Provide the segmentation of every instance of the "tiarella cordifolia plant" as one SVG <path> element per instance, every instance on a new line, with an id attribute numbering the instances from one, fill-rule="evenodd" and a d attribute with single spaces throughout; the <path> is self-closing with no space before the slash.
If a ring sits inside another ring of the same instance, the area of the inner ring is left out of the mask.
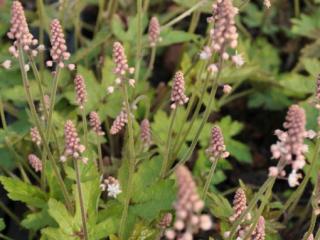
<path id="1" fill-rule="evenodd" d="M 230 0 L 200 1 L 158 1 L 136 0 L 128 7 L 126 1 L 59 1 L 51 4 L 46 1 L 22 1 L 0 1 L 1 20 L 0 39 L 0 50 L 9 48 L 9 54 L 1 50 L 0 63 L 0 116 L 2 128 L 0 132 L 0 182 L 10 199 L 26 206 L 6 205 L 7 199 L 0 199 L 0 207 L 9 226 L 0 236 L 4 239 L 20 239 L 10 233 L 9 229 L 28 229 L 30 239 L 96 240 L 105 239 L 174 239 L 179 240 L 208 239 L 249 240 L 282 239 L 318 239 L 320 235 L 318 223 L 320 204 L 319 160 L 320 146 L 319 132 L 320 78 L 315 81 L 315 90 L 311 83 L 318 70 L 318 42 L 314 40 L 319 28 L 315 21 L 319 7 L 315 1 L 290 1 L 286 3 L 265 0 L 244 2 Z M 269 137 L 288 107 L 282 130 L 275 130 L 277 142 L 271 146 L 272 159 L 277 161 L 277 167 L 268 161 Z M 290 188 L 277 179 L 288 180 Z M 235 190 L 233 205 L 228 201 Z M 4 226 L 0 215 L 0 232 Z M 11 8 L 11 21 L 6 14 Z M 289 20 L 282 12 L 288 12 Z M 290 21 L 290 30 L 285 23 Z M 24 209 L 20 213 L 13 209 Z M 281 21 L 276 18 L 281 13 Z M 95 19 L 94 24 L 87 19 Z M 289 47 L 278 49 L 280 45 Z M 26 100 L 21 95 L 23 89 Z"/>

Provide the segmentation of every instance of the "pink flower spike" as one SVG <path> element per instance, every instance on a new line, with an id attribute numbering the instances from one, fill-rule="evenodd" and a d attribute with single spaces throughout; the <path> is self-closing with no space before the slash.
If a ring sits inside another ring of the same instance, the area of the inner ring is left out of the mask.
<path id="1" fill-rule="evenodd" d="M 74 81 L 76 96 L 76 101 L 80 108 L 83 108 L 85 103 L 87 102 L 87 94 L 85 82 L 84 78 L 80 75 L 79 74 L 75 77 Z"/>
<path id="2" fill-rule="evenodd" d="M 265 220 L 263 216 L 260 216 L 256 227 L 252 235 L 252 240 L 265 240 Z"/>
<path id="3" fill-rule="evenodd" d="M 149 30 L 148 34 L 150 46 L 152 47 L 156 46 L 157 42 L 159 41 L 160 31 L 160 25 L 158 19 L 156 17 L 152 17 L 149 24 Z"/>
<path id="4" fill-rule="evenodd" d="M 148 119 L 144 119 L 141 123 L 140 127 L 141 131 L 140 136 L 141 140 L 145 147 L 149 147 L 151 144 L 151 134 L 150 123 Z"/>
<path id="5" fill-rule="evenodd" d="M 184 76 L 182 72 L 183 71 L 177 71 L 175 75 L 173 81 L 173 85 L 171 95 L 171 99 L 172 103 L 171 108 L 176 108 L 176 106 L 181 105 L 183 105 L 188 102 L 189 98 L 185 95 L 185 85 Z"/>
<path id="6" fill-rule="evenodd" d="M 226 147 L 224 143 L 224 141 L 222 133 L 219 127 L 217 126 L 212 127 L 210 144 L 207 150 L 206 151 L 207 154 L 214 159 L 225 158 L 226 158 L 229 156 L 229 152 L 226 151 Z"/>
<path id="7" fill-rule="evenodd" d="M 113 60 L 115 64 L 114 72 L 120 77 L 121 77 L 126 74 L 129 69 L 127 61 L 127 58 L 125 54 L 124 48 L 120 42 L 115 42 L 113 46 Z"/>
<path id="8" fill-rule="evenodd" d="M 30 134 L 32 142 L 33 142 L 38 146 L 40 146 L 42 141 L 40 134 L 37 128 L 35 127 L 34 127 L 30 129 Z"/>
<path id="9" fill-rule="evenodd" d="M 42 170 L 42 163 L 40 159 L 35 155 L 33 154 L 29 154 L 28 157 L 29 162 L 32 168 L 37 172 L 41 172 Z"/>
<path id="10" fill-rule="evenodd" d="M 105 133 L 102 131 L 100 118 L 98 114 L 96 113 L 98 112 L 91 112 L 89 116 L 89 122 L 90 126 L 95 133 L 99 136 L 103 136 Z"/>
<path id="11" fill-rule="evenodd" d="M 114 135 L 120 132 L 124 127 L 127 124 L 128 120 L 128 116 L 125 110 L 122 110 L 118 116 L 117 116 L 112 125 L 110 130 L 110 134 L 113 135 Z"/>

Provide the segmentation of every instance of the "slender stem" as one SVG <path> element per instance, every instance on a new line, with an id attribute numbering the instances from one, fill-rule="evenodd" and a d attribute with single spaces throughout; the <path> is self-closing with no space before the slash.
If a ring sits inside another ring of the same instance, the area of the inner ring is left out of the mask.
<path id="1" fill-rule="evenodd" d="M 101 143 L 100 142 L 99 135 L 96 135 L 96 139 L 98 151 L 99 164 L 99 168 L 102 174 L 104 173 L 104 167 L 102 155 Z"/>
<path id="2" fill-rule="evenodd" d="M 160 175 L 162 178 L 165 177 L 168 168 L 170 157 L 170 153 L 172 137 L 173 126 L 176 118 L 177 109 L 176 107 L 173 111 L 172 116 L 171 114 L 171 119 L 168 131 L 168 134 L 165 149 L 165 154 L 162 165 Z"/>
<path id="3" fill-rule="evenodd" d="M 138 17 L 137 26 L 137 37 L 136 42 L 137 40 L 136 55 L 135 73 L 135 77 L 134 78 L 137 83 L 139 81 L 140 69 L 142 57 L 142 37 L 143 33 L 142 24 L 142 16 L 143 12 L 142 5 L 142 0 L 137 0 L 137 19 Z"/>
<path id="4" fill-rule="evenodd" d="M 18 225 L 20 226 L 21 225 L 20 222 L 21 222 L 17 216 L 1 201 L 0 202 L 0 207 L 2 210 L 4 212 Z"/>
<path id="5" fill-rule="evenodd" d="M 203 191 L 202 196 L 202 200 L 203 198 L 204 202 L 207 196 L 209 187 L 211 183 L 213 176 L 218 160 L 219 159 L 215 158 L 212 161 L 212 163 L 209 174 L 206 181 Z"/>
<path id="6" fill-rule="evenodd" d="M 149 7 L 150 1 L 151 0 L 145 0 L 143 6 L 143 11 L 146 12 L 147 12 Z"/>
<path id="7" fill-rule="evenodd" d="M 2 127 L 4 130 L 7 130 L 7 124 L 6 120 L 5 115 L 3 104 L 2 98 L 0 95 L 0 112 Z"/>
<path id="8" fill-rule="evenodd" d="M 274 177 L 269 185 L 266 191 L 266 194 L 262 197 L 262 201 L 260 206 L 259 207 L 258 212 L 255 214 L 253 222 L 249 230 L 246 234 L 244 238 L 245 240 L 249 240 L 254 230 L 255 229 L 261 215 L 264 209 L 268 202 L 268 199 L 271 197 L 272 193 L 272 189 L 276 179 Z"/>
<path id="9" fill-rule="evenodd" d="M 52 125 L 52 119 L 54 108 L 56 96 L 56 94 L 58 86 L 58 82 L 60 73 L 60 68 L 61 67 L 57 66 L 53 80 L 53 85 L 51 89 L 50 100 L 50 104 L 48 116 L 47 125 L 47 130 L 46 137 L 48 141 L 50 141 L 50 137 Z"/>
<path id="10" fill-rule="evenodd" d="M 188 32 L 190 33 L 194 33 L 194 31 L 195 31 L 199 21 L 201 12 L 198 10 L 194 12 L 192 16 L 191 22 L 189 26 Z"/>
<path id="11" fill-rule="evenodd" d="M 188 16 L 193 12 L 199 8 L 205 3 L 208 1 L 206 0 L 202 0 L 186 11 L 184 12 L 180 15 L 176 17 L 169 22 L 163 26 L 162 25 L 161 30 L 167 29 L 168 28 L 172 26 Z"/>
<path id="12" fill-rule="evenodd" d="M 298 0 L 294 0 L 294 8 L 295 16 L 297 19 L 300 15 L 300 1 Z"/>
<path id="13" fill-rule="evenodd" d="M 189 159 L 195 148 L 199 139 L 201 132 L 210 115 L 211 111 L 212 104 L 214 99 L 215 99 L 215 95 L 217 88 L 218 84 L 217 83 L 220 75 L 220 71 L 219 71 L 216 78 L 214 80 L 212 86 L 211 92 L 209 98 L 209 102 L 207 106 L 201 123 L 191 144 L 191 145 L 188 150 L 181 159 L 174 169 L 173 169 L 168 173 L 171 174 L 177 168 L 179 164 L 183 164 Z"/>
<path id="14" fill-rule="evenodd" d="M 313 209 L 312 211 L 312 215 L 309 228 L 305 235 L 304 234 L 303 240 L 307 240 L 310 235 L 312 234 L 316 224 L 317 220 L 317 216 L 314 211 Z"/>
<path id="15" fill-rule="evenodd" d="M 36 111 L 35 104 L 34 106 L 32 95 L 31 95 L 29 82 L 27 74 L 24 68 L 25 65 L 23 51 L 23 50 L 20 44 L 18 48 L 19 52 L 19 59 L 18 57 L 24 88 L 28 104 L 31 111 L 31 114 L 39 131 L 42 140 L 45 148 L 49 156 L 52 166 L 54 172 L 58 180 L 64 196 L 67 206 L 69 210 L 72 210 L 72 205 L 66 187 L 62 178 L 60 174 L 54 158 L 50 150 L 49 145 L 47 141 L 47 139 L 42 129 L 40 121 Z M 49 115 L 50 117 L 50 113 L 49 111 Z"/>
<path id="16" fill-rule="evenodd" d="M 86 213 L 83 200 L 83 197 L 81 183 L 79 167 L 79 160 L 75 159 L 73 159 L 75 169 L 76 173 L 76 181 L 78 193 L 80 209 L 81 211 L 81 216 L 83 228 L 84 238 L 85 240 L 89 240 L 88 235 L 86 219 Z"/>
<path id="17" fill-rule="evenodd" d="M 250 202 L 247 208 L 239 217 L 233 224 L 231 229 L 230 232 L 229 240 L 233 240 L 233 238 L 236 232 L 239 225 L 250 211 L 254 208 L 261 197 L 263 197 L 264 192 L 268 189 L 269 185 L 274 183 L 274 182 L 276 178 L 274 177 L 269 177 L 265 182 L 259 189 L 259 191 L 255 194 L 253 198 Z"/>
<path id="18" fill-rule="evenodd" d="M 84 140 L 84 144 L 87 149 L 88 145 L 88 132 L 87 121 L 84 107 L 81 108 L 82 122 L 83 126 Z"/>
<path id="19" fill-rule="evenodd" d="M 143 79 L 143 83 L 144 82 L 147 80 L 151 73 L 154 67 L 155 60 L 156 56 L 156 47 L 152 47 L 151 49 L 151 53 L 150 60 L 149 62 L 147 71 Z"/>
<path id="20" fill-rule="evenodd" d="M 125 231 L 127 223 L 127 219 L 129 207 L 131 196 L 133 180 L 133 177 L 135 169 L 135 151 L 133 124 L 130 107 L 128 93 L 126 84 L 122 84 L 122 89 L 125 100 L 125 106 L 128 118 L 128 141 L 129 141 L 128 145 L 129 151 L 129 171 L 128 176 L 127 189 L 125 197 L 125 203 L 121 218 L 119 231 L 121 239 L 125 239 Z"/>
<path id="21" fill-rule="evenodd" d="M 5 234 L 0 233 L 0 238 L 6 240 L 13 240 L 13 239 L 4 235 Z"/>
<path id="22" fill-rule="evenodd" d="M 46 162 L 47 158 L 47 155 L 45 149 L 43 149 L 43 151 L 41 153 L 42 166 L 41 177 L 41 187 L 45 192 L 46 186 L 46 178 L 47 160 Z"/>

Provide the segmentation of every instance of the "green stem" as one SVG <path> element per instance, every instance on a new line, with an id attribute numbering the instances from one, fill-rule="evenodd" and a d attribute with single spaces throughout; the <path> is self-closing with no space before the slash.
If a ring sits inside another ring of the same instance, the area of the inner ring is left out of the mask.
<path id="1" fill-rule="evenodd" d="M 214 158 L 212 162 L 212 163 L 209 174 L 206 181 L 203 191 L 202 195 L 202 199 L 205 201 L 206 198 L 208 193 L 209 187 L 213 177 L 214 173 L 218 160 L 217 158 Z"/>
<path id="2" fill-rule="evenodd" d="M 52 119 L 54 108 L 56 96 L 58 86 L 58 82 L 60 73 L 60 68 L 58 65 L 55 72 L 55 75 L 53 79 L 53 85 L 51 89 L 50 100 L 50 104 L 47 123 L 47 129 L 46 138 L 49 142 L 50 140 L 51 128 L 53 128 Z"/>
<path id="3" fill-rule="evenodd" d="M 129 156 L 129 171 L 128 176 L 127 189 L 125 197 L 124 209 L 123 210 L 119 229 L 120 239 L 125 239 L 125 232 L 127 224 L 127 220 L 129 207 L 131 196 L 133 180 L 133 177 L 135 169 L 135 149 L 134 138 L 133 123 L 129 101 L 128 91 L 127 90 L 127 86 L 123 83 L 122 88 L 123 93 L 125 100 L 125 106 L 128 118 L 128 138 L 129 144 L 128 142 Z"/>
<path id="4" fill-rule="evenodd" d="M 143 6 L 143 11 L 146 12 L 147 12 L 149 7 L 150 1 L 151 0 L 145 0 Z"/>
<path id="5" fill-rule="evenodd" d="M 244 219 L 250 211 L 254 208 L 261 197 L 263 197 L 264 192 L 268 189 L 269 185 L 273 184 L 276 178 L 274 177 L 269 177 L 265 182 L 259 189 L 259 191 L 255 194 L 253 198 L 250 202 L 247 208 L 239 217 L 233 224 L 231 229 L 230 232 L 229 240 L 233 240 L 233 238 L 236 232 L 239 225 Z"/>
<path id="6" fill-rule="evenodd" d="M 40 120 L 38 117 L 36 110 L 30 90 L 30 87 L 28 77 L 26 72 L 24 68 L 25 65 L 23 51 L 21 46 L 19 45 L 18 49 L 19 51 L 19 57 L 18 57 L 22 78 L 24 88 L 28 104 L 31 111 L 31 114 L 39 131 L 42 140 L 45 148 L 49 156 L 52 166 L 54 172 L 58 180 L 64 196 L 67 206 L 69 210 L 72 210 L 72 206 L 66 187 L 62 178 L 60 174 L 54 158 L 50 150 L 49 145 L 47 141 L 47 139 L 42 129 L 41 125 Z M 49 111 L 49 115 L 50 117 L 50 113 Z"/>
<path id="7" fill-rule="evenodd" d="M 199 8 L 205 3 L 207 2 L 207 0 L 203 0 L 199 2 L 189 9 L 173 19 L 169 22 L 163 26 L 161 27 L 161 31 L 162 30 L 166 29 L 170 27 L 187 17 L 193 12 Z"/>
<path id="8" fill-rule="evenodd" d="M 137 84 L 138 80 L 139 82 L 140 69 L 142 57 L 142 37 L 143 33 L 142 24 L 142 16 L 143 12 L 142 5 L 142 0 L 137 0 L 137 19 L 138 17 L 137 26 L 137 37 L 136 42 L 137 40 L 136 55 L 135 74 L 134 78 Z"/>
<path id="9" fill-rule="evenodd" d="M 83 195 L 82 191 L 80 175 L 79 166 L 79 160 L 77 159 L 73 159 L 75 169 L 76 173 L 76 181 L 78 193 L 80 209 L 81 211 L 81 216 L 83 229 L 84 237 L 85 240 L 89 240 L 88 235 L 86 219 L 86 213 L 83 200 Z"/>
<path id="10" fill-rule="evenodd" d="M 315 211 L 312 211 L 312 215 L 309 228 L 305 235 L 304 234 L 303 240 L 307 240 L 310 235 L 312 234 L 316 224 L 317 220 L 317 215 L 313 212 Z"/>
<path id="11" fill-rule="evenodd" d="M 5 235 L 0 233 L 0 238 L 6 240 L 15 240 L 11 238 L 6 236 Z"/>
<path id="12" fill-rule="evenodd" d="M 2 126 L 4 130 L 7 130 L 7 124 L 6 120 L 5 115 L 3 104 L 2 98 L 0 95 L 0 113 Z"/>
<path id="13" fill-rule="evenodd" d="M 151 53 L 150 60 L 149 62 L 147 71 L 143 79 L 143 83 L 144 82 L 147 80 L 151 73 L 154 67 L 155 60 L 156 56 L 156 47 L 152 47 L 151 49 Z"/>
<path id="14" fill-rule="evenodd" d="M 295 16 L 297 19 L 300 15 L 300 1 L 298 0 L 294 0 L 294 8 Z"/>
<path id="15" fill-rule="evenodd" d="M 165 147 L 165 156 L 162 165 L 160 175 L 162 178 L 165 177 L 168 167 L 170 159 L 170 153 L 172 137 L 173 126 L 176 118 L 177 109 L 176 107 L 173 111 L 172 116 L 171 114 L 171 119 L 168 131 L 167 142 L 166 146 Z"/>
<path id="16" fill-rule="evenodd" d="M 4 212 L 18 225 L 20 226 L 21 225 L 20 222 L 21 222 L 17 216 L 1 201 L 0 202 L 0 207 L 2 210 Z"/>
<path id="17" fill-rule="evenodd" d="M 216 78 L 214 80 L 212 86 L 211 92 L 209 98 L 209 102 L 207 106 L 201 123 L 191 144 L 191 145 L 188 150 L 175 167 L 168 173 L 171 174 L 181 163 L 181 165 L 185 163 L 190 157 L 194 150 L 196 146 L 203 128 L 208 119 L 210 115 L 213 101 L 215 99 L 215 95 L 217 88 L 218 84 L 217 84 L 220 74 L 221 71 L 219 69 L 219 71 Z M 222 67 L 218 68 L 221 69 L 221 68 Z"/>
<path id="18" fill-rule="evenodd" d="M 84 144 L 87 149 L 88 145 L 88 132 L 87 121 L 84 107 L 81 108 L 82 122 L 83 126 L 84 140 Z"/>
<path id="19" fill-rule="evenodd" d="M 100 142 L 99 135 L 97 135 L 96 138 L 98 152 L 99 162 L 99 168 L 101 172 L 102 175 L 104 172 L 104 167 L 102 155 L 101 143 Z"/>

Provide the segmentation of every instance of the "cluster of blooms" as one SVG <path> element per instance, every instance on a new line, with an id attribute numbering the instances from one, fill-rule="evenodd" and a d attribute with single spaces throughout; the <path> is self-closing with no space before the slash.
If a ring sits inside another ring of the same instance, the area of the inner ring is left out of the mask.
<path id="1" fill-rule="evenodd" d="M 182 72 L 183 71 L 177 71 L 175 75 L 173 81 L 173 85 L 171 95 L 171 102 L 172 100 L 171 108 L 174 109 L 178 106 L 176 105 L 183 105 L 188 102 L 189 98 L 185 95 L 185 83 L 184 76 Z"/>
<path id="2" fill-rule="evenodd" d="M 90 113 L 89 118 L 89 124 L 92 129 L 98 136 L 102 136 L 106 134 L 102 131 L 101 124 L 100 118 L 98 114 L 98 113 L 93 111 L 93 112 Z"/>
<path id="3" fill-rule="evenodd" d="M 39 46 L 37 50 L 36 45 L 38 44 L 38 40 L 33 37 L 29 30 L 24 11 L 22 4 L 18 1 L 14 1 L 12 5 L 11 14 L 12 12 L 11 21 L 11 26 L 10 30 L 7 35 L 10 39 L 14 40 L 14 44 L 9 48 L 9 51 L 13 56 L 17 58 L 19 54 L 18 53 L 18 47 L 21 46 L 24 51 L 32 55 L 33 56 L 37 56 L 38 52 L 38 50 L 42 50 L 44 46 Z M 4 67 L 6 67 L 10 64 L 6 63 L 5 62 Z"/>
<path id="4" fill-rule="evenodd" d="M 269 0 L 264 0 L 264 2 L 263 2 L 265 7 L 268 8 L 272 7 L 271 6 L 271 1 Z"/>
<path id="5" fill-rule="evenodd" d="M 226 158 L 229 156 L 229 152 L 226 151 L 226 147 L 224 143 L 224 141 L 222 133 L 219 127 L 217 126 L 212 127 L 210 144 L 206 151 L 206 152 L 210 157 L 211 160 L 216 160 L 220 158 Z"/>
<path id="6" fill-rule="evenodd" d="M 196 185 L 189 170 L 184 166 L 179 166 L 176 171 L 177 180 L 178 188 L 178 193 L 177 200 L 175 204 L 176 216 L 173 229 L 168 229 L 164 232 L 167 239 L 175 239 L 192 240 L 194 234 L 197 234 L 201 229 L 206 231 L 212 228 L 212 222 L 209 215 L 200 214 L 204 207 L 204 203 L 199 197 L 197 191 Z"/>
<path id="7" fill-rule="evenodd" d="M 37 128 L 38 127 L 34 127 L 30 129 L 30 134 L 32 142 L 33 142 L 38 146 L 40 146 L 42 142 L 42 140 L 39 132 Z"/>
<path id="8" fill-rule="evenodd" d="M 7 70 L 11 68 L 12 64 L 12 61 L 10 60 L 5 60 L 1 65 L 4 69 L 8 69 Z"/>
<path id="9" fill-rule="evenodd" d="M 129 72 L 129 74 L 133 74 L 135 70 L 133 67 L 129 67 L 126 54 L 123 45 L 119 42 L 115 42 L 113 45 L 113 61 L 115 65 L 114 72 L 115 73 L 117 77 L 115 83 L 118 85 L 123 83 L 126 78 L 126 76 Z M 130 86 L 134 87 L 135 83 L 135 79 L 129 78 L 128 82 Z M 114 86 L 109 86 L 107 90 L 110 94 L 114 92 Z"/>
<path id="10" fill-rule="evenodd" d="M 110 197 L 116 198 L 121 192 L 122 192 L 120 186 L 119 181 L 113 177 L 111 176 L 109 176 L 109 177 L 103 180 L 100 186 L 100 187 L 102 191 L 106 191 L 107 190 L 109 198 Z"/>
<path id="11" fill-rule="evenodd" d="M 29 154 L 28 156 L 28 160 L 32 168 L 37 172 L 41 172 L 42 170 L 42 163 L 40 159 L 35 155 L 33 154 Z"/>
<path id="12" fill-rule="evenodd" d="M 113 135 L 114 135 L 120 132 L 124 127 L 127 123 L 128 121 L 128 117 L 127 112 L 123 109 L 116 118 L 113 123 L 110 130 L 110 134 Z"/>
<path id="13" fill-rule="evenodd" d="M 81 155 L 85 150 L 85 146 L 80 143 L 80 139 L 77 132 L 73 122 L 71 120 L 67 120 L 64 127 L 65 144 L 65 148 L 64 155 L 59 159 L 63 162 L 65 162 L 69 156 L 73 157 L 73 158 L 78 160 L 82 160 L 84 164 L 86 164 L 88 160 L 87 158 L 81 156 Z"/>
<path id="14" fill-rule="evenodd" d="M 160 25 L 158 19 L 156 17 L 152 17 L 149 24 L 148 34 L 149 42 L 151 47 L 155 47 L 158 42 L 161 41 L 160 34 Z"/>
<path id="15" fill-rule="evenodd" d="M 52 58 L 52 61 L 47 61 L 47 63 L 46 63 L 48 67 L 52 67 L 54 62 L 61 68 L 65 68 L 65 61 L 66 61 L 70 58 L 70 54 L 67 50 L 67 48 L 65 38 L 62 27 L 58 19 L 54 19 L 51 23 L 50 28 L 51 37 L 50 38 L 51 47 L 50 54 Z M 75 65 L 73 64 L 69 64 L 68 67 L 71 71 L 75 69 Z"/>
<path id="16" fill-rule="evenodd" d="M 274 159 L 278 159 L 280 162 L 279 167 L 269 167 L 269 176 L 285 176 L 285 172 L 282 170 L 285 165 L 292 165 L 292 172 L 289 174 L 288 181 L 290 187 L 294 187 L 299 185 L 299 180 L 302 176 L 296 172 L 304 167 L 305 163 L 305 154 L 308 150 L 308 146 L 304 142 L 305 137 L 311 138 L 315 137 L 315 133 L 312 131 L 305 131 L 306 119 L 304 110 L 297 105 L 292 105 L 289 109 L 287 113 L 286 119 L 283 126 L 287 131 L 276 130 L 275 133 L 278 138 L 277 143 L 272 145 L 271 148 L 272 155 Z"/>
<path id="17" fill-rule="evenodd" d="M 241 214 L 245 212 L 247 208 L 247 201 L 245 193 L 243 189 L 242 188 L 238 188 L 235 194 L 233 202 L 233 214 L 229 219 L 231 223 L 232 223 L 238 220 L 241 215 Z M 243 238 L 246 234 L 250 227 L 250 226 L 241 222 L 237 228 L 237 234 L 236 232 L 237 240 L 242 240 Z M 228 238 L 230 234 L 230 232 L 229 231 L 224 233 L 224 238 Z M 252 216 L 248 213 L 245 218 L 245 220 L 250 220 Z"/>
<path id="18" fill-rule="evenodd" d="M 251 239 L 252 240 L 265 240 L 265 220 L 263 216 L 260 216 L 256 227 L 252 234 Z"/>
<path id="19" fill-rule="evenodd" d="M 150 146 L 152 142 L 151 135 L 150 123 L 148 119 L 144 119 L 141 123 L 140 128 L 140 137 L 142 142 L 145 147 L 149 147 Z"/>
<path id="20" fill-rule="evenodd" d="M 83 109 L 84 105 L 87 101 L 87 94 L 85 82 L 84 78 L 81 75 L 77 74 L 74 79 L 75 90 L 76 94 L 76 101 L 79 106 L 80 109 Z"/>
<path id="21" fill-rule="evenodd" d="M 171 213 L 166 213 L 161 219 L 158 224 L 158 228 L 159 227 L 162 229 L 168 228 L 171 225 L 173 217 Z"/>
<path id="22" fill-rule="evenodd" d="M 307 239 L 308 240 L 314 240 L 314 235 L 312 234 L 311 233 Z"/>
<path id="23" fill-rule="evenodd" d="M 48 95 L 44 95 L 44 107 L 43 105 L 40 101 L 39 107 L 39 111 L 41 114 L 41 119 L 44 120 L 45 118 L 45 113 L 46 111 L 48 115 L 50 107 L 50 97 Z"/>
<path id="24" fill-rule="evenodd" d="M 200 54 L 200 59 L 208 59 L 212 57 L 213 53 L 217 53 L 224 60 L 229 60 L 231 55 L 227 52 L 228 48 L 236 49 L 238 42 L 238 36 L 237 29 L 235 25 L 235 17 L 238 13 L 238 8 L 234 7 L 231 0 L 218 0 L 213 4 L 213 8 L 212 17 L 208 18 L 208 22 L 215 24 L 213 28 L 210 32 L 210 41 L 209 45 L 205 46 L 203 50 Z M 230 58 L 236 66 L 241 66 L 244 64 L 244 60 L 240 54 L 235 54 Z M 220 67 L 214 64 L 215 68 Z M 208 68 L 212 70 L 212 66 Z"/>

